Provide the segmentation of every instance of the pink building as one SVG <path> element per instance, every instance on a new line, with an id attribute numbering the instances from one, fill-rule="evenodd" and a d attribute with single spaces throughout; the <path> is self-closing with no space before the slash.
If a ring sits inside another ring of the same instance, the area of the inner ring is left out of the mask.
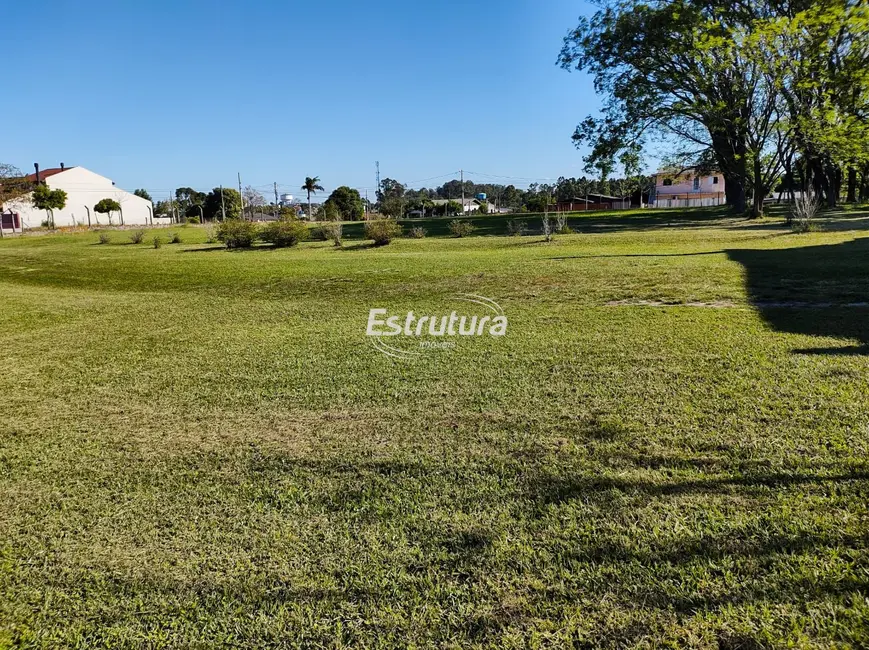
<path id="1" fill-rule="evenodd" d="M 707 175 L 696 174 L 694 168 L 661 170 L 656 173 L 656 180 L 654 196 L 649 200 L 654 207 L 666 208 L 677 207 L 694 207 L 722 205 L 726 204 L 724 178 L 719 172 L 713 172 Z"/>

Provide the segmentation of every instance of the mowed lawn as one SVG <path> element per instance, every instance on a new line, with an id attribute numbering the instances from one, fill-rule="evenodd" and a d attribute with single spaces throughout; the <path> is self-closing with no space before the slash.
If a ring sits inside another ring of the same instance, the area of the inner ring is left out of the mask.
<path id="1" fill-rule="evenodd" d="M 543 243 L 540 236 L 401 239 L 377 249 L 351 239 L 343 251 L 318 241 L 287 250 L 226 251 L 205 243 L 204 228 L 178 228 L 184 242 L 155 249 L 114 231 L 111 244 L 98 245 L 96 233 L 5 238 L 0 249 L 0 647 L 608 648 L 690 647 L 716 649 L 867 647 L 869 636 L 869 235 L 847 220 L 824 232 L 793 235 L 776 220 L 752 223 L 698 211 L 687 215 L 599 217 L 573 224 L 580 232 Z M 407 363 L 379 354 L 364 336 L 369 310 L 381 306 L 393 313 L 448 314 L 458 293 L 476 293 L 499 301 L 510 321 L 506 337 L 460 340 L 456 348 Z"/>

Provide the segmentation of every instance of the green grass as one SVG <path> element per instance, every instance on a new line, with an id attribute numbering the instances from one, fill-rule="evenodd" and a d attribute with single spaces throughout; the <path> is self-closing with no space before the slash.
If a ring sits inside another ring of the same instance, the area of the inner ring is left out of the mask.
<path id="1" fill-rule="evenodd" d="M 820 233 L 793 235 L 775 218 L 756 223 L 728 219 L 713 210 L 680 214 L 631 213 L 577 218 L 570 224 L 582 232 L 543 243 L 540 236 L 402 239 L 382 248 L 310 242 L 295 249 L 227 251 L 205 244 L 204 228 L 176 228 L 185 242 L 153 249 L 151 230 L 137 246 L 122 232 L 98 246 L 96 233 L 6 238 L 0 246 L 0 647 L 184 647 L 793 648 L 866 647 L 869 642 L 869 308 L 853 305 L 869 299 L 869 238 L 852 212 Z M 398 362 L 374 351 L 363 336 L 369 308 L 441 314 L 460 291 L 489 296 L 503 305 L 511 323 L 506 338 L 466 341 L 417 363 Z M 490 218 L 497 235 L 504 218 Z"/>

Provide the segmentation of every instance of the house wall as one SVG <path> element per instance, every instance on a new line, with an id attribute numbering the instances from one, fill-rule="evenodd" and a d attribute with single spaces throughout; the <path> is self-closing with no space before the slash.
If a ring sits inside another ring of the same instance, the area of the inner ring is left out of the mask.
<path id="1" fill-rule="evenodd" d="M 134 195 L 113 185 L 111 180 L 81 167 L 76 167 L 48 177 L 44 180 L 51 189 L 63 189 L 67 194 L 67 202 L 64 209 L 54 211 L 55 226 L 62 227 L 81 225 L 109 225 L 109 215 L 95 213 L 93 206 L 102 199 L 109 198 L 118 201 L 122 207 L 124 225 L 143 225 L 151 223 L 151 212 L 153 208 L 151 202 Z M 48 218 L 47 211 L 38 210 L 25 202 L 11 202 L 5 206 L 5 210 L 19 213 L 23 228 L 37 228 Z M 120 225 L 121 214 L 111 214 L 111 225 Z"/>
<path id="2" fill-rule="evenodd" d="M 655 192 L 657 196 L 680 194 L 678 195 L 693 194 L 716 194 L 725 192 L 724 180 L 723 175 L 719 174 L 700 177 L 700 181 L 699 188 L 695 189 L 694 184 L 694 175 L 689 172 L 677 178 L 672 178 L 672 185 L 663 185 L 667 175 L 659 174 L 656 178 L 656 183 Z M 714 183 L 716 177 L 718 182 Z"/>

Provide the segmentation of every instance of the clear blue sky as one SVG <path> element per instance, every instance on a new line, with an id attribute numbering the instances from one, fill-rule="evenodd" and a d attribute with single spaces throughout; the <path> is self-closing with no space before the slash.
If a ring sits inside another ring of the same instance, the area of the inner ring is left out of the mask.
<path id="1" fill-rule="evenodd" d="M 293 2 L 273 0 L 149 0 L 145 1 L 43 0 L 4 7 L 5 88 L 3 149 L 0 160 L 32 172 L 32 166 L 81 165 L 107 176 L 126 189 L 144 187 L 163 198 L 173 187 L 188 186 L 206 190 L 219 184 L 234 186 L 239 171 L 244 184 L 265 187 L 275 181 L 296 194 L 306 175 L 319 175 L 328 190 L 340 185 L 374 189 L 374 160 L 380 160 L 381 175 L 407 183 L 464 169 L 486 174 L 513 177 L 517 187 L 535 179 L 582 175 L 582 156 L 569 139 L 577 123 L 600 105 L 588 76 L 565 72 L 555 65 L 562 37 L 591 6 L 579 0 L 437 0 L 402 0 Z M 475 182 L 512 182 L 508 179 L 467 174 Z M 411 184 L 437 186 L 451 176 Z"/>

